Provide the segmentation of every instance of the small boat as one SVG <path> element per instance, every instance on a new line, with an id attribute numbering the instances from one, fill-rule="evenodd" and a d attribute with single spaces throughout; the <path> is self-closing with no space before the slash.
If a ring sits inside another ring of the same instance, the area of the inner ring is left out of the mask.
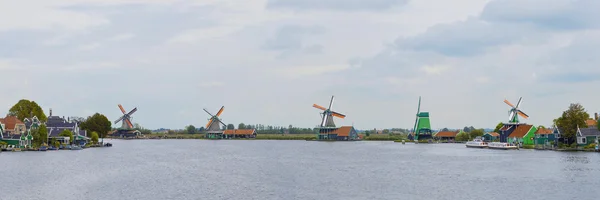
<path id="1" fill-rule="evenodd" d="M 72 145 L 74 146 L 71 146 L 70 150 L 82 150 L 82 147 L 76 145 Z"/>
<path id="2" fill-rule="evenodd" d="M 46 149 L 49 150 L 57 150 L 59 149 L 53 146 L 50 146 Z"/>
<path id="3" fill-rule="evenodd" d="M 508 143 L 498 142 L 490 142 L 492 143 L 488 143 L 488 148 L 493 149 L 501 149 L 505 150 L 510 149 L 518 149 L 518 147 L 514 145 Z"/>
<path id="4" fill-rule="evenodd" d="M 47 151 L 48 148 L 46 146 L 42 146 L 37 150 L 40 151 Z"/>
<path id="5" fill-rule="evenodd" d="M 466 147 L 471 148 L 487 148 L 488 146 L 488 144 L 479 138 L 477 138 L 473 139 L 473 140 L 466 143 Z"/>
<path id="6" fill-rule="evenodd" d="M 107 143 L 103 145 L 106 147 L 112 147 L 112 144 L 111 143 Z"/>
<path id="7" fill-rule="evenodd" d="M 22 151 L 21 148 L 13 148 L 12 151 L 15 152 L 21 152 Z"/>

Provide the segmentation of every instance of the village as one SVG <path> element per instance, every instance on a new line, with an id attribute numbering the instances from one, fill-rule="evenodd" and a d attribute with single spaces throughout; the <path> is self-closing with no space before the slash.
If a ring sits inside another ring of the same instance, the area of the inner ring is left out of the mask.
<path id="1" fill-rule="evenodd" d="M 472 127 L 461 129 L 448 129 L 432 130 L 430 113 L 421 111 L 421 97 L 419 100 L 413 128 L 404 131 L 376 130 L 357 130 L 352 126 L 336 126 L 334 118 L 344 119 L 347 115 L 331 110 L 335 97 L 331 96 L 328 107 L 313 104 L 312 107 L 322 111 L 319 123 L 315 128 L 300 129 L 292 127 L 267 127 L 240 124 L 237 129 L 231 124 L 225 124 L 221 118 L 225 108 L 223 105 L 214 115 L 206 109 L 203 109 L 209 117 L 206 125 L 198 129 L 191 125 L 187 127 L 186 134 L 172 134 L 169 130 L 149 131 L 133 125 L 132 116 L 137 111 L 137 107 L 127 112 L 121 104 L 117 105 L 123 115 L 113 123 L 121 123 L 121 128 L 111 128 L 112 124 L 105 116 L 98 113 L 85 119 L 56 116 L 50 108 L 47 117 L 35 102 L 26 100 L 19 101 L 6 117 L 0 119 L 0 146 L 3 151 L 79 150 L 92 147 L 109 147 L 113 144 L 103 142 L 103 138 L 130 139 L 187 139 L 270 139 L 281 140 L 300 139 L 310 141 L 339 141 L 392 140 L 396 142 L 433 143 L 468 143 L 475 141 L 486 146 L 475 146 L 488 148 L 488 143 L 499 145 L 504 147 L 547 150 L 597 150 L 600 136 L 600 120 L 597 112 L 591 118 L 579 104 L 572 104 L 567 112 L 579 112 L 571 116 L 581 116 L 578 120 L 566 119 L 564 112 L 562 118 L 556 119 L 552 127 L 537 126 L 521 122 L 519 118 L 530 118 L 520 108 L 522 98 L 514 105 L 506 99 L 504 103 L 510 106 L 508 122 L 499 122 L 494 129 L 476 129 Z M 25 112 L 14 109 L 28 107 Z M 25 117 L 27 112 L 31 117 Z"/>

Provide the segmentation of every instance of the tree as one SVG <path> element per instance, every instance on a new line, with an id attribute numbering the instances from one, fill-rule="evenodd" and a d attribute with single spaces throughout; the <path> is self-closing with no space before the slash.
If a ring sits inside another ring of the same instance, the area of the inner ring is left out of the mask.
<path id="1" fill-rule="evenodd" d="M 246 129 L 246 125 L 244 123 L 240 123 L 238 126 L 238 129 Z"/>
<path id="2" fill-rule="evenodd" d="M 31 128 L 29 131 L 33 138 L 32 142 L 32 146 L 34 147 L 38 147 L 41 146 L 42 142 L 42 140 L 40 136 L 39 135 L 39 129 L 37 128 Z"/>
<path id="3" fill-rule="evenodd" d="M 59 136 L 65 137 L 69 137 L 71 139 L 69 140 L 72 144 L 73 140 L 73 134 L 70 130 L 67 129 L 63 130 L 60 134 L 59 132 Z"/>
<path id="4" fill-rule="evenodd" d="M 496 127 L 495 126 L 494 132 L 498 133 L 503 126 L 504 126 L 504 123 L 503 122 L 499 122 Z"/>
<path id="5" fill-rule="evenodd" d="M 37 131 L 38 138 L 39 138 L 41 142 L 40 145 L 48 142 L 48 132 L 47 128 L 45 124 L 41 124 L 43 125 L 40 125 Z"/>
<path id="6" fill-rule="evenodd" d="M 470 132 L 469 133 L 470 138 L 474 138 L 478 136 L 483 136 L 484 132 L 484 130 L 482 129 L 476 129 L 474 130 L 473 130 Z"/>
<path id="7" fill-rule="evenodd" d="M 589 118 L 589 114 L 587 113 L 582 105 L 578 103 L 571 103 L 567 111 L 563 111 L 563 115 L 555 120 L 557 127 L 561 129 L 562 138 L 564 143 L 569 144 L 575 141 L 575 135 L 578 127 L 587 127 L 586 123 L 585 121 Z"/>
<path id="8" fill-rule="evenodd" d="M 536 128 L 539 129 L 546 129 L 546 127 L 542 125 L 540 125 Z"/>
<path id="9" fill-rule="evenodd" d="M 47 120 L 47 116 L 44 113 L 42 109 L 35 101 L 31 101 L 24 99 L 22 99 L 12 107 L 10 109 L 8 115 L 17 117 L 18 119 L 22 121 L 26 118 L 29 118 L 35 116 L 41 121 L 44 122 Z"/>
<path id="10" fill-rule="evenodd" d="M 97 144 L 98 142 L 99 137 L 98 133 L 94 131 L 95 132 L 91 132 L 90 137 L 93 144 Z"/>
<path id="11" fill-rule="evenodd" d="M 597 122 L 597 127 L 599 131 L 600 129 L 600 118 Z"/>
<path id="12" fill-rule="evenodd" d="M 89 132 L 94 132 L 98 133 L 100 138 L 105 138 L 109 131 L 111 131 L 111 123 L 106 116 L 103 115 L 98 113 L 95 113 L 95 114 L 89 117 L 83 122 L 80 125 L 81 129 L 85 130 Z"/>
<path id="13" fill-rule="evenodd" d="M 232 130 L 236 128 L 235 127 L 234 124 L 228 124 L 227 127 L 228 130 Z"/>
<path id="14" fill-rule="evenodd" d="M 446 132 L 450 130 L 448 128 L 444 128 L 443 127 L 442 131 Z"/>
<path id="15" fill-rule="evenodd" d="M 190 134 L 195 134 L 197 130 L 195 126 L 191 125 L 190 125 L 186 127 L 187 133 Z"/>
<path id="16" fill-rule="evenodd" d="M 463 131 L 464 132 L 461 132 L 457 135 L 455 139 L 457 140 L 455 141 L 468 141 L 469 139 L 469 135 L 468 133 Z"/>
<path id="17" fill-rule="evenodd" d="M 205 131 L 205 128 L 203 127 L 201 127 L 197 130 L 201 133 Z"/>
<path id="18" fill-rule="evenodd" d="M 384 134 L 389 134 L 390 130 L 389 129 L 385 129 L 381 132 Z"/>

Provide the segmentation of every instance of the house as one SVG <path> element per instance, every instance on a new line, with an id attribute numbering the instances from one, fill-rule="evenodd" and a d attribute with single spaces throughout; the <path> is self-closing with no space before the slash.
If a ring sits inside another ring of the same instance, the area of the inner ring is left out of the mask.
<path id="1" fill-rule="evenodd" d="M 74 142 L 81 144 L 79 145 L 84 145 L 91 139 L 87 135 L 87 131 L 80 129 L 77 122 L 68 120 L 63 117 L 55 116 L 49 116 L 47 120 L 46 125 L 48 132 L 48 137 L 49 139 L 53 138 L 62 143 L 65 144 L 71 143 L 70 138 L 58 135 L 65 130 L 70 130 L 73 134 Z"/>
<path id="2" fill-rule="evenodd" d="M 534 144 L 537 145 L 550 145 L 553 141 L 555 145 L 556 144 L 556 140 L 557 138 L 555 132 L 555 130 L 546 128 L 539 128 L 534 134 Z"/>
<path id="3" fill-rule="evenodd" d="M 353 140 L 358 140 L 359 138 L 357 131 L 355 130 L 353 126 L 343 126 L 338 128 L 332 127 L 322 127 L 319 129 L 318 140 L 340 140 L 344 141 Z"/>
<path id="4" fill-rule="evenodd" d="M 454 141 L 459 132 L 460 131 L 440 131 L 435 134 L 434 133 L 434 138 L 439 139 L 437 140 L 448 141 Z"/>
<path id="5" fill-rule="evenodd" d="M 256 130 L 254 129 L 232 129 L 228 130 L 225 130 L 223 133 L 223 138 L 255 138 L 256 136 Z"/>
<path id="6" fill-rule="evenodd" d="M 107 134 L 111 137 L 118 138 L 136 138 L 142 135 L 140 131 L 138 130 L 116 129 L 118 130 L 115 130 L 111 131 Z"/>
<path id="7" fill-rule="evenodd" d="M 35 116 L 31 118 L 25 118 L 23 121 L 27 130 L 31 129 L 32 128 L 37 128 L 43 123 L 36 117 L 38 116 Z"/>
<path id="8" fill-rule="evenodd" d="M 588 128 L 593 128 L 591 127 L 596 128 L 597 128 L 597 118 L 596 120 L 592 119 L 588 119 L 587 121 L 586 119 L 586 124 Z"/>
<path id="9" fill-rule="evenodd" d="M 483 140 L 488 142 L 495 141 L 499 139 L 500 134 L 499 134 L 495 132 L 488 132 L 486 133 L 482 136 Z"/>
<path id="10" fill-rule="evenodd" d="M 17 135 L 26 134 L 26 128 L 25 123 L 24 123 L 15 116 L 8 116 L 8 115 L 4 118 L 0 118 L 0 123 L 4 124 L 4 132 L 9 135 Z"/>
<path id="11" fill-rule="evenodd" d="M 512 128 L 514 128 L 514 129 L 511 133 L 511 134 L 507 136 L 507 143 L 512 143 L 522 145 L 534 145 L 534 136 L 537 129 L 535 126 L 526 124 L 521 124 Z"/>
<path id="12" fill-rule="evenodd" d="M 586 146 L 593 143 L 598 143 L 598 139 L 600 136 L 600 129 L 599 131 L 597 127 L 594 127 L 590 128 L 578 128 L 576 134 L 577 140 L 577 144 L 580 146 Z"/>

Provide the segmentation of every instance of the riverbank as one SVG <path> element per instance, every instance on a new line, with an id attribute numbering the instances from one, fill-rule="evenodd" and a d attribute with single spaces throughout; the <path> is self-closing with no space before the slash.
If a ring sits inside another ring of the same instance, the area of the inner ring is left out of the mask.
<path id="1" fill-rule="evenodd" d="M 250 139 L 259 140 L 316 140 L 317 138 L 316 134 L 257 134 L 255 138 L 230 138 L 237 140 L 246 140 Z M 137 138 L 129 138 L 132 139 L 209 139 L 205 138 L 204 134 L 148 134 L 143 137 Z M 362 140 L 369 141 L 395 141 L 408 140 L 401 135 L 386 134 L 384 135 L 368 135 L 370 136 L 360 135 Z M 122 139 L 120 138 L 113 138 L 116 139 Z"/>

